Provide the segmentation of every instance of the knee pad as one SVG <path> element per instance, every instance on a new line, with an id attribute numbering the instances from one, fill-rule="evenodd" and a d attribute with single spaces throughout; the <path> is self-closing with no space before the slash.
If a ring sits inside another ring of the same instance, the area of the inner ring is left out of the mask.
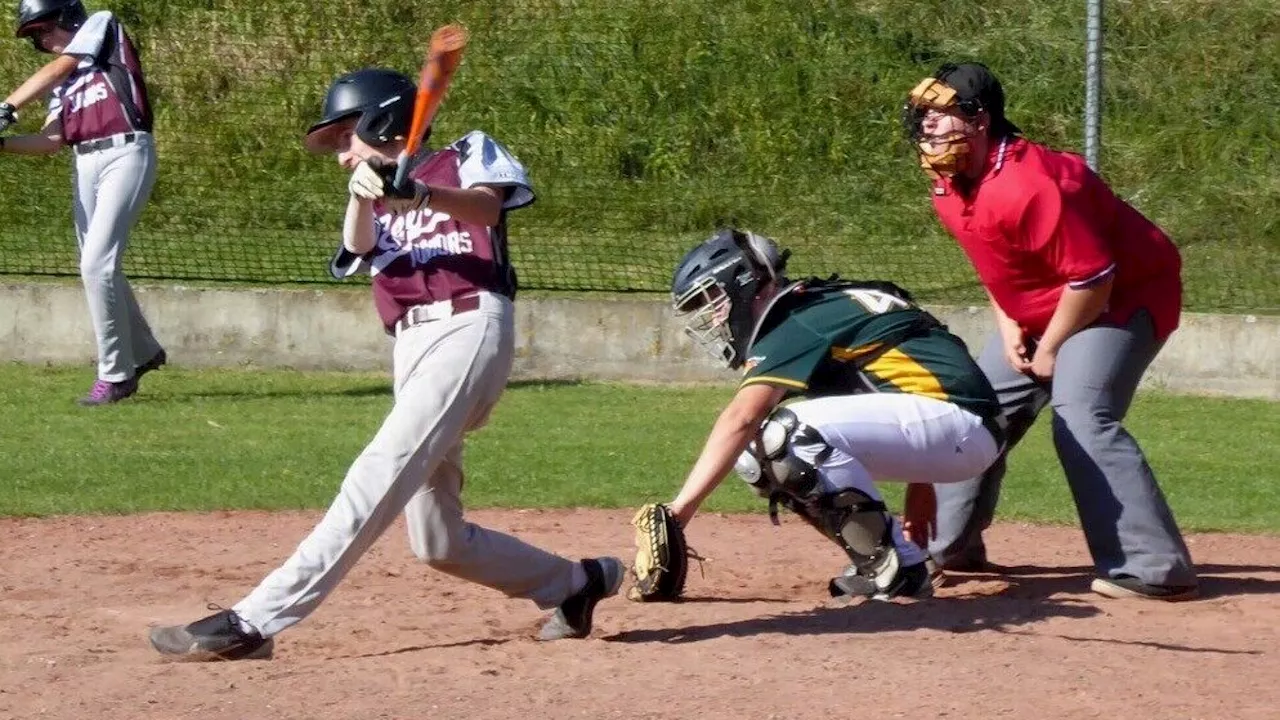
<path id="1" fill-rule="evenodd" d="M 756 438 L 737 459 L 735 470 L 753 489 L 756 494 L 770 501 L 770 518 L 777 524 L 777 505 L 783 505 L 803 518 L 844 550 L 858 574 L 874 583 L 881 590 L 886 589 L 898 573 L 901 563 L 892 538 L 892 522 L 885 505 L 855 488 L 826 493 L 821 488 L 817 468 L 834 450 L 815 429 L 800 422 L 795 413 L 786 408 L 778 408 L 762 424 Z M 807 461 L 793 453 L 796 446 L 813 448 L 814 463 Z"/>
<path id="2" fill-rule="evenodd" d="M 795 455 L 793 445 L 821 445 L 816 454 L 816 462 L 820 463 L 832 451 L 815 429 L 801 423 L 795 413 L 786 408 L 777 408 L 762 424 L 755 438 L 737 460 L 735 470 L 761 497 L 772 498 L 779 493 L 799 498 L 814 497 L 819 488 L 816 465 Z"/>
<path id="3" fill-rule="evenodd" d="M 892 521 L 883 502 L 875 500 L 857 489 L 848 489 L 822 495 L 814 505 L 820 525 L 835 542 L 846 552 L 858 574 L 871 580 L 882 590 L 887 588 L 897 574 L 901 564 L 892 536 Z"/>

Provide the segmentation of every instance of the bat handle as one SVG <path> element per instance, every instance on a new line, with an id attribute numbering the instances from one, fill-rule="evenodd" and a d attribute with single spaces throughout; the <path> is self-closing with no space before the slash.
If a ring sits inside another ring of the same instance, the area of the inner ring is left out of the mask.
<path id="1" fill-rule="evenodd" d="M 404 187 L 407 177 L 409 165 L 409 157 L 407 152 L 402 151 L 397 158 L 397 167 L 393 182 L 396 190 L 400 190 Z"/>

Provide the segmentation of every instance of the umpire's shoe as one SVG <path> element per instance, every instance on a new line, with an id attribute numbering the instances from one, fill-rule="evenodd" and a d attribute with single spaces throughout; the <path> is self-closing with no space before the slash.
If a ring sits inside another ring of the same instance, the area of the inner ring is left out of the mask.
<path id="1" fill-rule="evenodd" d="M 1097 578 L 1092 581 L 1091 590 L 1106 597 L 1117 599 L 1143 599 L 1170 602 L 1176 602 L 1196 599 L 1199 595 L 1197 586 L 1193 585 L 1176 586 L 1147 584 L 1131 575 L 1122 575 L 1112 578 Z"/>
<path id="2" fill-rule="evenodd" d="M 581 560 L 587 577 L 587 583 L 582 589 L 564 601 L 540 630 L 539 640 L 552 640 L 587 637 L 591 631 L 595 606 L 600 600 L 617 594 L 623 581 L 625 570 L 621 560 L 612 557 Z"/>
<path id="3" fill-rule="evenodd" d="M 191 661 L 206 661 L 252 659 L 267 659 L 272 656 L 274 643 L 272 639 L 262 637 L 256 630 L 244 631 L 240 617 L 233 611 L 224 609 L 210 616 L 186 625 L 155 627 L 150 630 L 150 642 L 158 652 L 173 659 Z"/>

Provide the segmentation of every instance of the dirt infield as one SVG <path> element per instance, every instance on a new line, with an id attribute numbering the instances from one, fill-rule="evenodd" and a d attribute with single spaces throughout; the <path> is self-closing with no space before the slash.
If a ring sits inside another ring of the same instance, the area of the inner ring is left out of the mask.
<path id="1" fill-rule="evenodd" d="M 836 606 L 825 597 L 825 579 L 841 566 L 840 556 L 794 519 L 775 529 L 759 516 L 702 516 L 692 528 L 691 543 L 713 561 L 691 579 L 688 603 L 644 606 L 613 598 L 600 606 L 592 639 L 541 644 L 530 638 L 543 615 L 533 606 L 441 575 L 413 560 L 400 524 L 382 539 L 317 614 L 279 637 L 275 660 L 211 664 L 164 663 L 145 643 L 147 626 L 195 619 L 210 601 L 230 605 L 289 553 L 317 516 L 312 513 L 221 513 L 0 521 L 0 718 L 695 718 L 699 720 L 771 718 L 984 718 L 1262 719 L 1280 717 L 1280 538 L 1204 535 L 1189 539 L 1203 578 L 1204 600 L 1176 605 L 1108 600 L 1089 594 L 1090 568 L 1078 530 L 1002 524 L 991 535 L 992 560 L 1012 565 L 1003 574 L 958 576 L 932 600 L 912 604 Z M 630 554 L 629 513 L 617 511 L 474 512 L 475 522 L 510 531 L 568 555 Z"/>

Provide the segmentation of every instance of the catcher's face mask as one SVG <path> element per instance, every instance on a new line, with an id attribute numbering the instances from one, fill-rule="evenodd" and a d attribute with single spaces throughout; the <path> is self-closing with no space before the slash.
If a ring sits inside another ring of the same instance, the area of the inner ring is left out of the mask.
<path id="1" fill-rule="evenodd" d="M 971 138 L 979 132 L 977 118 L 982 109 L 977 101 L 959 101 L 956 90 L 931 76 L 922 81 L 913 89 L 903 107 L 902 116 L 903 125 L 920 158 L 920 166 L 933 178 L 947 178 L 967 172 L 972 166 Z"/>
<path id="2" fill-rule="evenodd" d="M 689 252 L 677 267 L 673 280 L 672 295 L 673 307 L 677 315 L 689 315 L 685 331 L 694 341 L 733 370 L 742 367 L 754 326 L 754 303 L 759 292 L 778 279 L 785 266 L 789 251 L 779 249 L 772 240 L 752 233 L 725 228 L 718 231 L 712 237 Z"/>
<path id="3" fill-rule="evenodd" d="M 714 275 L 708 274 L 695 283 L 674 302 L 677 313 L 689 315 L 685 329 L 686 334 L 713 356 L 724 361 L 732 366 L 737 354 L 734 345 L 734 334 L 729 322 L 732 306 L 731 298 Z"/>

